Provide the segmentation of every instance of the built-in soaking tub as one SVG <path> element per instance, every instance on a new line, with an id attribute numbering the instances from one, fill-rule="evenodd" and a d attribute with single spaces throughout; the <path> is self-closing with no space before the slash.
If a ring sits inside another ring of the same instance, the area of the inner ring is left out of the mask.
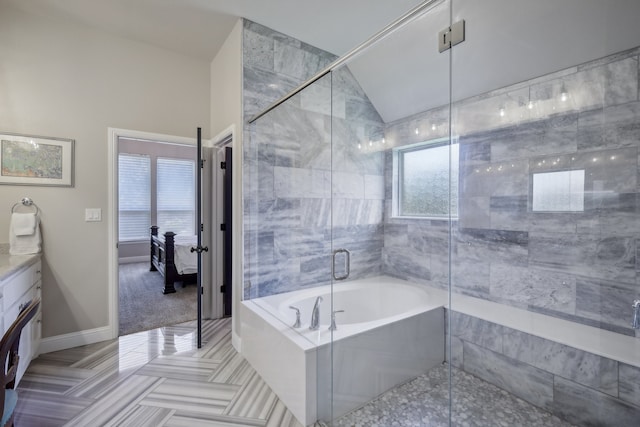
<path id="1" fill-rule="evenodd" d="M 305 425 L 331 417 L 330 375 L 333 371 L 333 417 L 338 416 L 358 407 L 382 393 L 427 371 L 444 361 L 444 306 L 446 302 L 446 292 L 428 288 L 393 278 L 381 276 L 373 278 L 338 283 L 333 286 L 333 308 L 330 285 L 245 301 L 241 305 L 242 354 L 251 364 L 297 418 Z M 324 298 L 320 305 L 320 326 L 318 330 L 309 330 L 313 306 L 318 296 Z M 294 329 L 295 313 L 289 306 L 296 306 L 301 311 L 301 326 Z M 336 314 L 337 331 L 329 331 L 332 310 L 345 310 Z"/>
<path id="2" fill-rule="evenodd" d="M 640 397 L 635 379 L 640 375 L 640 339 L 490 301 L 453 293 L 450 300 L 446 291 L 413 284 L 397 279 L 382 276 L 334 285 L 334 310 L 346 310 L 336 316 L 338 329 L 333 333 L 333 416 L 337 417 L 398 384 L 417 376 L 444 360 L 444 312 L 450 302 L 452 314 L 467 316 L 453 319 L 462 322 L 453 326 L 451 354 L 452 364 L 503 388 L 523 399 L 579 424 L 581 420 L 564 411 L 567 396 L 581 396 L 590 404 L 579 406 L 586 419 L 598 420 L 603 425 L 627 425 L 633 423 L 615 421 L 629 418 L 635 421 L 640 414 Z M 328 330 L 331 309 L 330 286 L 326 286 L 242 302 L 241 311 L 242 353 L 300 421 L 308 425 L 316 420 L 330 418 L 329 377 L 331 370 L 329 353 L 331 334 Z M 323 296 L 320 330 L 308 331 L 313 304 L 318 296 Z M 300 308 L 302 326 L 294 330 L 295 315 L 290 305 Z"/>

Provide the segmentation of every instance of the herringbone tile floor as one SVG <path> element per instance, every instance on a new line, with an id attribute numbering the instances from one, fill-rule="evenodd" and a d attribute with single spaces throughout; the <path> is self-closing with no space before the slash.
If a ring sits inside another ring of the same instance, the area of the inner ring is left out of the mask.
<path id="1" fill-rule="evenodd" d="M 234 427 L 242 426 L 295 427 L 301 426 L 260 377 L 231 346 L 231 322 L 229 318 L 203 322 L 203 346 L 197 350 L 194 322 L 128 335 L 115 340 L 42 355 L 31 363 L 18 388 L 19 398 L 15 422 L 16 426 L 137 426 L 187 426 L 192 427 L 205 426 Z"/>

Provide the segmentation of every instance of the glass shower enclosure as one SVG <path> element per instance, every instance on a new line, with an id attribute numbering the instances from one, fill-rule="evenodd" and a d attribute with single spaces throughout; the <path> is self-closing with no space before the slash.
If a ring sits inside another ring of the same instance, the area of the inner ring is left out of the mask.
<path id="1" fill-rule="evenodd" d="M 636 2 L 566 1 L 445 0 L 424 2 L 251 120 L 244 146 L 244 299 L 241 309 L 243 354 L 302 425 L 482 425 L 636 425 L 640 417 L 640 341 L 632 325 L 634 300 L 640 299 L 636 253 L 640 236 L 638 213 L 640 122 L 639 74 L 640 30 L 635 23 L 640 7 Z"/>

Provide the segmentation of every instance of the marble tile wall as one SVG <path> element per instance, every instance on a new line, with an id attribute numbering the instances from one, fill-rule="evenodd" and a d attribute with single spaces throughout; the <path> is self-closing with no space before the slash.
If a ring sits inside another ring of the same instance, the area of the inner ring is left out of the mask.
<path id="1" fill-rule="evenodd" d="M 369 139 L 382 134 L 383 121 L 346 67 L 322 78 L 244 129 L 244 220 L 245 298 L 270 295 L 307 287 L 329 284 L 331 279 L 331 250 L 343 247 L 351 251 L 351 279 L 380 274 L 382 264 L 384 193 L 384 154 L 366 149 Z M 335 56 L 245 19 L 243 37 L 243 91 L 245 120 L 268 106 L 328 65 Z"/>
<path id="2" fill-rule="evenodd" d="M 638 78 L 640 47 L 453 104 L 451 127 L 460 144 L 459 197 L 459 216 L 452 222 L 451 245 L 451 278 L 454 291 L 629 335 L 637 334 L 630 326 L 632 301 L 640 296 L 640 261 L 636 255 L 640 239 L 640 184 L 639 180 L 640 106 Z M 441 287 L 448 284 L 447 229 L 441 221 L 396 219 L 391 216 L 393 170 L 391 149 L 385 153 L 385 221 L 383 257 L 383 273 Z M 532 174 L 565 170 L 585 170 L 584 210 L 577 212 L 533 212 L 532 207 Z M 445 110 L 440 108 L 386 125 L 385 133 L 388 146 L 393 147 L 447 136 L 448 123 Z M 504 103 L 522 97 L 533 100 L 534 109 L 527 109 L 526 102 Z M 500 117 L 498 105 L 507 106 L 507 115 Z M 564 102 L 560 97 L 562 90 L 568 95 Z"/>
<path id="3" fill-rule="evenodd" d="M 450 319 L 451 351 L 448 357 L 453 365 L 501 388 L 576 425 L 620 426 L 625 425 L 635 425 L 640 416 L 640 397 L 638 383 L 640 376 L 640 368 L 632 366 L 558 343 L 541 338 L 458 312 L 452 311 Z"/>

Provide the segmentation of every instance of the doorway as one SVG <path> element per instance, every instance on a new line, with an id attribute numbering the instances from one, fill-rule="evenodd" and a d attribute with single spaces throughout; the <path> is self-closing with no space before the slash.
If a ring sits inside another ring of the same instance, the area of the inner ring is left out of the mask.
<path id="1" fill-rule="evenodd" d="M 196 139 L 118 129 L 109 129 L 109 184 L 109 251 L 110 317 L 111 333 L 114 338 L 120 335 L 195 319 L 197 315 L 197 294 L 195 280 L 175 280 L 176 293 L 163 295 L 165 287 L 164 278 L 160 272 L 152 270 L 150 247 L 151 239 L 149 227 L 158 224 L 160 237 L 169 230 L 179 235 L 195 235 L 195 205 L 184 199 L 195 197 Z M 121 203 L 123 192 L 127 193 L 136 186 L 144 187 L 148 187 L 148 197 L 131 197 L 149 202 L 146 210 L 135 204 Z M 149 177 L 147 185 L 138 177 L 131 177 L 120 183 L 121 172 L 128 162 L 133 163 L 135 171 L 147 173 Z M 185 170 L 189 171 L 189 179 L 193 184 L 194 190 L 183 191 L 177 196 L 170 194 L 177 187 L 183 188 L 178 171 L 185 175 Z M 136 233 L 131 233 L 127 226 L 143 223 Z M 210 293 L 210 280 L 203 280 L 204 293 Z M 134 314 L 134 327 L 126 316 L 127 310 Z M 202 313 L 210 313 L 211 305 L 205 303 Z M 135 283 L 136 288 L 134 293 L 124 281 Z M 206 268 L 210 265 L 209 258 L 205 257 L 202 262 Z M 178 301 L 188 293 L 194 294 L 189 298 L 183 298 L 182 307 Z M 172 312 L 181 316 L 190 311 L 189 318 L 170 315 Z M 208 216 L 203 221 L 208 224 Z"/>
<path id="2" fill-rule="evenodd" d="M 185 257 L 180 245 L 195 234 L 195 194 L 196 148 L 190 145 L 170 143 L 163 141 L 121 137 L 118 140 L 118 201 L 119 325 L 119 335 L 126 335 L 137 332 L 194 320 L 198 317 L 195 302 L 197 295 L 194 278 L 197 268 L 188 253 Z M 164 254 L 150 251 L 150 231 L 157 227 L 157 243 L 165 246 Z M 169 248 L 170 240 L 163 238 L 173 232 L 173 257 Z"/>
<path id="3" fill-rule="evenodd" d="M 218 313 L 218 317 L 228 317 L 232 315 L 233 297 L 232 275 L 233 255 L 232 243 L 233 221 L 232 198 L 233 193 L 232 178 L 232 150 L 233 134 L 229 133 L 224 136 L 214 143 L 213 152 L 212 196 L 212 207 L 213 217 L 212 238 L 215 248 L 213 258 L 214 272 L 213 276 L 214 284 L 212 305 L 213 303 L 214 313 Z"/>

